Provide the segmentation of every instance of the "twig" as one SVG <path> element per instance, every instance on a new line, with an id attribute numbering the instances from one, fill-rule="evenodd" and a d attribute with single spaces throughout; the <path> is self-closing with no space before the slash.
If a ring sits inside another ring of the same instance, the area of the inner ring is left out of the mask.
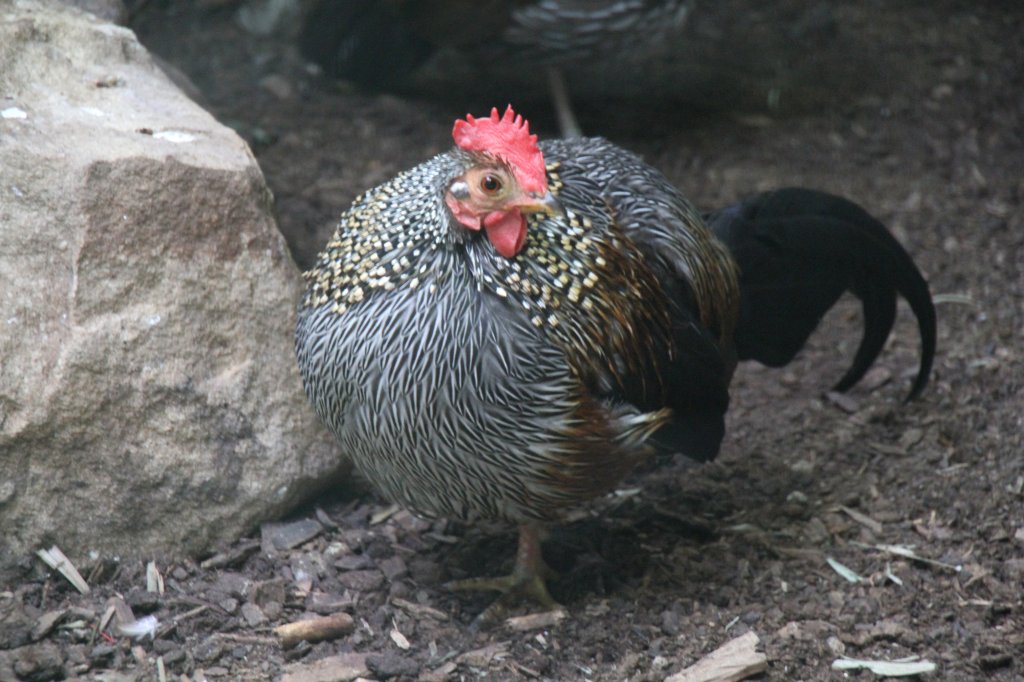
<path id="1" fill-rule="evenodd" d="M 57 546 L 53 546 L 49 550 L 43 549 L 37 551 L 36 553 L 42 561 L 52 568 L 56 570 L 63 576 L 82 594 L 90 594 L 90 589 L 88 585 L 81 575 L 70 561 Z"/>
<path id="2" fill-rule="evenodd" d="M 961 572 L 964 566 L 951 564 L 921 556 L 915 553 L 911 547 L 902 545 L 882 544 L 867 544 L 854 541 L 850 543 L 855 546 L 867 549 L 873 549 L 903 557 L 923 563 L 951 570 L 955 572 Z"/>
<path id="3" fill-rule="evenodd" d="M 335 638 L 349 634 L 356 628 L 352 616 L 343 612 L 328 616 L 293 622 L 276 627 L 273 632 L 280 638 L 282 649 L 290 649 L 303 640 L 313 643 Z"/>
<path id="4" fill-rule="evenodd" d="M 735 682 L 764 672 L 768 669 L 767 656 L 756 649 L 760 641 L 755 632 L 749 632 L 726 643 L 691 666 L 667 678 L 665 682 Z"/>
<path id="5" fill-rule="evenodd" d="M 915 656 L 909 658 L 890 661 L 869 660 L 842 658 L 835 660 L 832 664 L 832 670 L 856 670 L 867 669 L 877 675 L 887 677 L 898 677 L 919 675 L 936 671 L 936 664 L 927 660 L 922 660 Z"/>
<path id="6" fill-rule="evenodd" d="M 447 614 L 435 608 L 425 605 L 417 604 L 401 598 L 397 597 L 391 599 L 393 605 L 416 617 L 426 617 L 445 622 L 448 618 Z"/>
<path id="7" fill-rule="evenodd" d="M 266 636 L 242 634 L 222 632 L 216 632 L 211 635 L 219 639 L 223 639 L 239 643 L 246 644 L 267 645 L 272 644 L 276 641 L 274 638 Z"/>
<path id="8" fill-rule="evenodd" d="M 199 566 L 203 569 L 208 569 L 219 568 L 236 565 L 241 563 L 260 548 L 260 541 L 254 540 L 242 544 L 233 548 L 227 552 L 219 553 L 201 562 Z"/>
<path id="9" fill-rule="evenodd" d="M 206 605 L 202 605 L 174 617 L 164 627 L 159 630 L 158 634 L 161 638 L 165 636 L 176 628 L 180 622 L 200 614 L 210 609 L 210 606 Z"/>
<path id="10" fill-rule="evenodd" d="M 848 515 L 855 521 L 866 527 L 877 535 L 882 533 L 883 527 L 881 523 L 874 519 L 864 514 L 844 505 L 840 505 L 838 509 Z"/>
<path id="11" fill-rule="evenodd" d="M 164 581 L 162 576 L 154 561 L 149 561 L 146 566 L 146 572 L 147 592 L 163 594 L 165 589 Z"/>
<path id="12" fill-rule="evenodd" d="M 566 610 L 559 608 L 549 611 L 508 618 L 504 623 L 507 627 L 514 631 L 521 632 L 552 627 L 565 618 L 567 615 Z"/>

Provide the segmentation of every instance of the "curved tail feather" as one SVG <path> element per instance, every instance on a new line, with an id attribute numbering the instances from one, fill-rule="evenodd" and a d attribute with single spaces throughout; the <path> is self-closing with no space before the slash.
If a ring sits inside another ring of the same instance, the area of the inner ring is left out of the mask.
<path id="1" fill-rule="evenodd" d="M 836 385 L 835 389 L 843 392 L 861 380 L 881 351 L 895 322 L 897 293 L 905 297 L 917 319 L 921 343 L 919 370 L 906 400 L 916 398 L 928 382 L 936 347 L 936 316 L 928 285 L 911 258 L 883 224 L 850 200 L 808 189 L 789 188 L 758 195 L 704 217 L 716 236 L 729 247 L 741 270 L 741 305 L 735 336 L 738 359 L 754 359 L 770 366 L 783 366 L 792 360 L 828 310 L 847 289 L 862 301 L 865 329 L 852 365 Z"/>

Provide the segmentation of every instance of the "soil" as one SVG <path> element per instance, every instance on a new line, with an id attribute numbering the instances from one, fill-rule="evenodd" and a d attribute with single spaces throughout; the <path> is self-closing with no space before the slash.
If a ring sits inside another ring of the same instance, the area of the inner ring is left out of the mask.
<path id="1" fill-rule="evenodd" d="M 579 510 L 552 531 L 544 549 L 547 560 L 560 575 L 549 583 L 568 616 L 547 626 L 520 631 L 505 625 L 474 631 L 471 621 L 488 603 L 489 596 L 454 594 L 443 588 L 447 580 L 508 572 L 514 555 L 515 529 L 502 525 L 420 520 L 355 484 L 212 556 L 156 564 L 164 592 L 146 592 L 146 564 L 100 562 L 82 567 L 93 592 L 81 596 L 61 576 L 42 572 L 0 595 L 5 618 L 0 644 L 31 636 L 41 642 L 18 659 L 22 679 L 156 679 L 158 661 L 170 680 L 346 679 L 336 664 L 334 676 L 315 677 L 315 662 L 355 652 L 369 679 L 663 680 L 735 637 L 753 631 L 767 657 L 766 680 L 843 679 L 830 664 L 842 656 L 877 661 L 919 656 L 936 664 L 938 679 L 1024 680 L 1024 13 L 1012 3 L 826 2 L 843 40 L 819 46 L 822 63 L 855 65 L 855 88 L 846 77 L 851 68 L 793 74 L 779 65 L 776 76 L 792 76 L 774 108 L 705 99 L 703 107 L 619 105 L 604 109 L 583 101 L 584 130 L 611 138 L 661 169 L 701 207 L 715 208 L 759 190 L 801 184 L 838 193 L 859 202 L 889 225 L 926 274 L 939 297 L 939 349 L 932 383 L 917 402 L 902 400 L 916 369 L 918 337 L 909 310 L 902 304 L 895 333 L 867 381 L 840 397 L 827 391 L 839 379 L 858 342 L 860 321 L 856 300 L 843 300 L 827 317 L 797 361 L 781 370 L 741 366 L 733 387 L 728 436 L 716 462 L 698 466 L 680 460 L 632 476 L 614 493 Z M 465 113 L 465 102 L 411 95 L 365 94 L 311 71 L 296 50 L 293 28 L 255 37 L 236 21 L 237 3 L 226 1 L 136 4 L 131 23 L 144 43 L 195 83 L 197 98 L 249 141 L 275 195 L 278 220 L 300 266 L 308 264 L 333 229 L 334 220 L 359 192 L 448 147 L 451 121 Z M 314 614 L 351 613 L 355 629 L 341 637 L 284 651 L 272 628 Z M 156 617 L 155 637 L 131 640 L 112 624 L 99 625 L 110 604 Z M 554 135 L 549 112 L 539 110 L 536 126 L 542 135 Z M 852 583 L 841 575 L 844 566 L 862 578 Z"/>

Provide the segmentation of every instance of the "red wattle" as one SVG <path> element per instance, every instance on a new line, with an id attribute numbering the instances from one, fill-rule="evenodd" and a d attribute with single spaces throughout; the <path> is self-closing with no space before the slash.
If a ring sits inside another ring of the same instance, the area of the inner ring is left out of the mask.
<path id="1" fill-rule="evenodd" d="M 484 228 L 489 239 L 498 253 L 507 258 L 511 258 L 518 254 L 526 240 L 527 226 L 526 219 L 518 208 L 513 208 L 506 211 L 496 211 L 489 214 L 484 218 Z"/>

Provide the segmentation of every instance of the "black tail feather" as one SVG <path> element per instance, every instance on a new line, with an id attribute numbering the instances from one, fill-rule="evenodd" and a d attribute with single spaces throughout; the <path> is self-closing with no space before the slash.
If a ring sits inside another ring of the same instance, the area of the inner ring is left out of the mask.
<path id="1" fill-rule="evenodd" d="M 834 388 L 843 392 L 857 383 L 877 358 L 895 322 L 897 293 L 907 300 L 917 319 L 921 342 L 920 366 L 907 400 L 917 397 L 928 382 L 936 347 L 936 318 L 929 287 L 911 258 L 884 225 L 855 204 L 837 196 L 807 189 L 784 189 L 759 195 L 705 217 L 715 234 L 729 247 L 741 269 L 741 309 L 735 337 L 738 357 L 777 367 L 790 362 L 826 313 L 847 289 L 863 301 L 864 332 L 852 365 Z"/>

